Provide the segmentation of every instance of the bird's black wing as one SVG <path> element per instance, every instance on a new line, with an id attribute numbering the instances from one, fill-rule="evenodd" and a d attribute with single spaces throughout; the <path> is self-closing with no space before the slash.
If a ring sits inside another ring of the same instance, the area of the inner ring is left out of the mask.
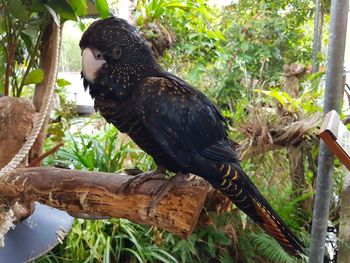
<path id="1" fill-rule="evenodd" d="M 223 193 L 243 211 L 281 244 L 286 251 L 293 255 L 298 255 L 302 250 L 299 240 L 276 213 L 261 193 L 256 188 L 237 162 L 237 154 L 226 137 L 223 118 L 218 110 L 204 95 L 176 77 L 153 77 L 144 80 L 141 86 L 133 95 L 133 102 L 137 113 L 145 126 L 155 141 L 174 163 L 186 170 L 191 171 L 191 164 L 196 163 L 200 160 L 200 171 L 197 175 L 201 176 Z M 198 155 L 205 158 L 196 158 L 193 163 L 190 162 Z M 218 169 L 212 169 L 213 163 Z"/>
<path id="2" fill-rule="evenodd" d="M 134 93 L 132 99 L 137 113 L 147 129 L 165 153 L 178 165 L 185 168 L 191 166 L 191 159 L 196 154 L 214 161 L 223 162 L 233 162 L 237 161 L 237 154 L 231 145 L 227 138 L 224 123 L 224 119 L 215 105 L 211 103 L 206 96 L 185 82 L 172 75 L 162 77 L 154 77 L 146 78 Z"/>

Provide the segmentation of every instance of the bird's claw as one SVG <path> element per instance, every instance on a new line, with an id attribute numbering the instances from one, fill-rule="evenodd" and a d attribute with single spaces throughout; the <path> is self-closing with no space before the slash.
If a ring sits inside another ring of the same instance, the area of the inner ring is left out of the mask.
<path id="1" fill-rule="evenodd" d="M 121 184 L 117 191 L 119 193 L 134 193 L 135 189 L 140 185 L 149 180 L 162 179 L 166 178 L 165 177 L 165 170 L 161 168 L 157 168 L 155 171 L 147 172 L 138 174 L 129 179 L 125 182 Z"/>

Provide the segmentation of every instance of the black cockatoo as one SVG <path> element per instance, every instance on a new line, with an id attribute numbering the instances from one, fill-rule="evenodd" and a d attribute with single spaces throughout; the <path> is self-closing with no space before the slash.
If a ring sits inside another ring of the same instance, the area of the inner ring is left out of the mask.
<path id="1" fill-rule="evenodd" d="M 161 68 L 145 40 L 134 27 L 122 19 L 112 17 L 94 22 L 84 33 L 80 42 L 80 47 L 82 51 L 82 76 L 85 89 L 89 89 L 91 95 L 94 99 L 95 109 L 99 111 L 106 120 L 114 125 L 122 132 L 127 133 L 136 144 L 147 153 L 151 155 L 158 166 L 173 172 L 186 174 L 191 173 L 202 177 L 228 197 L 240 209 L 244 212 L 270 235 L 275 238 L 286 251 L 293 255 L 299 255 L 302 250 L 301 243 L 272 208 L 267 201 L 257 189 L 240 166 L 237 153 L 227 136 L 224 119 L 219 110 L 205 95 L 181 79 Z"/>

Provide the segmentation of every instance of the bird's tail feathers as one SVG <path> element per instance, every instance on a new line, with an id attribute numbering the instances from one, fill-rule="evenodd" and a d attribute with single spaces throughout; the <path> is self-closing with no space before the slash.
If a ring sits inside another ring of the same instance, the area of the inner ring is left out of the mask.
<path id="1" fill-rule="evenodd" d="M 256 223 L 270 235 L 275 238 L 282 247 L 291 255 L 298 256 L 303 250 L 301 243 L 299 240 L 286 225 L 263 196 L 254 185 L 238 164 L 225 163 L 218 166 L 221 178 L 221 183 L 217 188 L 223 193 L 240 209 L 244 212 Z"/>

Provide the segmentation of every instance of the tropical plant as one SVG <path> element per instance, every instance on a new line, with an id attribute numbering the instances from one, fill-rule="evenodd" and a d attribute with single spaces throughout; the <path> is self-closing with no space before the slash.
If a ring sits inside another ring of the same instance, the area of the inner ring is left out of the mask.
<path id="1" fill-rule="evenodd" d="M 0 21 L 0 94 L 8 95 L 11 94 L 19 98 L 25 88 L 32 89 L 34 84 L 40 83 L 44 79 L 44 74 L 43 70 L 39 69 L 39 56 L 43 38 L 49 24 L 53 19 L 55 23 L 64 22 L 68 20 L 78 21 L 80 16 L 85 16 L 87 13 L 87 5 L 86 0 L 72 1 L 60 1 L 52 0 L 48 1 L 30 0 L 0 0 L 0 13 L 1 11 Z M 102 17 L 109 17 L 109 10 L 106 0 L 98 0 L 95 5 Z"/>

